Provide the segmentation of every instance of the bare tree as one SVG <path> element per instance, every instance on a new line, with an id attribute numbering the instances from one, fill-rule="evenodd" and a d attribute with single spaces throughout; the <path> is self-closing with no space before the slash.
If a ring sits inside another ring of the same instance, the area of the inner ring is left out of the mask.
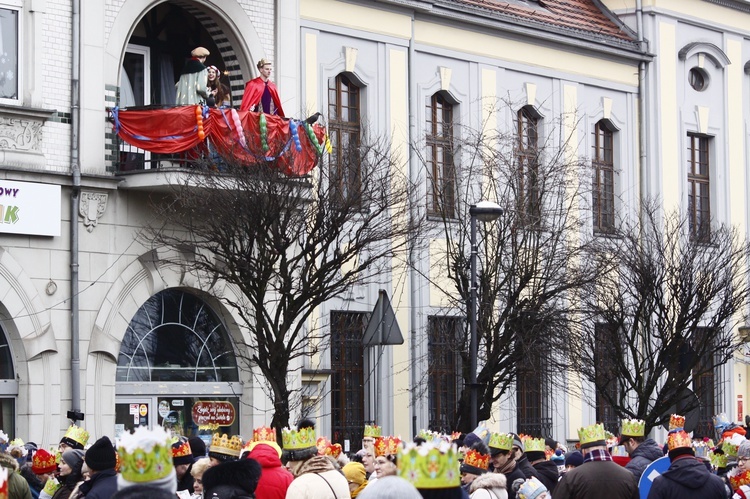
<path id="1" fill-rule="evenodd" d="M 602 241 L 592 259 L 612 261 L 614 265 L 580 295 L 589 320 L 580 324 L 572 354 L 573 369 L 594 388 L 596 394 L 617 416 L 644 419 L 648 430 L 668 420 L 670 412 L 675 410 L 682 414 L 698 409 L 700 402 L 713 398 L 716 387 L 701 380 L 728 361 L 739 346 L 734 329 L 736 325 L 744 322 L 750 291 L 748 280 L 748 243 L 742 240 L 734 228 L 719 223 L 698 233 L 692 230 L 688 218 L 673 212 L 665 214 L 656 202 L 646 202 L 641 209 L 641 221 L 623 221 L 610 238 Z"/>
<path id="2" fill-rule="evenodd" d="M 237 312 L 253 341 L 239 350 L 247 352 L 248 367 L 261 371 L 267 385 L 262 384 L 275 407 L 271 427 L 281 428 L 289 425 L 290 412 L 299 400 L 290 384 L 298 358 L 314 355 L 326 345 L 326 328 L 316 320 L 320 304 L 344 294 L 354 286 L 375 279 L 389 269 L 392 259 L 402 258 L 414 220 L 407 216 L 409 187 L 398 160 L 389 155 L 391 150 L 387 141 L 377 140 L 366 143 L 349 144 L 335 165 L 322 164 L 306 178 L 286 176 L 276 161 L 259 160 L 258 164 L 242 165 L 231 161 L 208 165 L 208 169 L 187 171 L 183 180 L 174 183 L 168 195 L 153 200 L 156 220 L 162 225 L 151 227 L 147 237 L 154 246 L 178 249 L 183 255 L 187 247 L 192 259 L 187 265 L 181 261 L 174 264 L 186 266 L 185 270 L 215 282 L 219 280 L 237 288 L 239 300 L 225 294 L 221 298 Z"/>
<path id="3" fill-rule="evenodd" d="M 483 199 L 497 202 L 504 210 L 498 221 L 478 225 L 478 292 L 477 323 L 479 352 L 477 381 L 479 422 L 489 418 L 493 404 L 502 398 L 524 375 L 539 372 L 551 373 L 564 368 L 570 333 L 577 318 L 568 300 L 578 290 L 596 279 L 600 269 L 584 261 L 592 243 L 584 209 L 591 185 L 586 162 L 573 152 L 577 147 L 561 122 L 547 122 L 547 136 L 540 136 L 541 129 L 533 119 L 523 123 L 519 112 L 518 129 L 508 133 L 499 133 L 495 130 L 461 130 L 463 139 L 455 149 L 455 190 L 442 188 L 429 170 L 428 177 L 434 200 L 431 214 L 440 238 L 445 238 L 445 253 L 441 255 L 450 285 L 442 293 L 451 300 L 449 308 L 465 312 L 470 296 L 470 206 Z M 469 320 L 459 341 L 462 364 L 463 387 L 452 422 L 453 428 L 471 432 Z M 548 398 L 556 386 L 556 379 L 546 376 L 536 395 Z M 502 110 L 517 110 L 522 107 L 504 103 Z M 425 157 L 425 164 L 431 165 L 431 157 Z M 535 433 L 545 431 L 537 426 Z"/>

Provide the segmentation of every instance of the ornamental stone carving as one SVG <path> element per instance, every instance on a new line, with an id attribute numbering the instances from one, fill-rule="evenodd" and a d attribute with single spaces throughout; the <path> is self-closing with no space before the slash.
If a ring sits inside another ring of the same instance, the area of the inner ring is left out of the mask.
<path id="1" fill-rule="evenodd" d="M 41 152 L 43 122 L 31 119 L 2 116 L 0 114 L 0 149 L 8 149 L 24 151 Z"/>
<path id="2" fill-rule="evenodd" d="M 79 213 L 88 232 L 92 232 L 98 223 L 98 219 L 103 215 L 106 210 L 108 194 L 95 192 L 87 192 L 83 191 L 79 201 Z"/>

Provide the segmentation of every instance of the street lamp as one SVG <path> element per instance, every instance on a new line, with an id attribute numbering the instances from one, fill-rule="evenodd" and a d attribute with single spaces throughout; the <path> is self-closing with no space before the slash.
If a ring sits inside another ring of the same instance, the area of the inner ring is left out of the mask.
<path id="1" fill-rule="evenodd" d="M 481 201 L 475 205 L 471 205 L 469 210 L 470 218 L 470 241 L 471 245 L 470 262 L 470 295 L 468 311 L 470 320 L 470 358 L 471 362 L 470 373 L 471 429 L 477 428 L 478 423 L 477 372 L 478 343 L 477 332 L 477 304 L 478 300 L 477 271 L 477 235 L 476 220 L 478 219 L 483 222 L 489 222 L 498 218 L 503 212 L 502 208 L 496 203 L 488 201 Z"/>

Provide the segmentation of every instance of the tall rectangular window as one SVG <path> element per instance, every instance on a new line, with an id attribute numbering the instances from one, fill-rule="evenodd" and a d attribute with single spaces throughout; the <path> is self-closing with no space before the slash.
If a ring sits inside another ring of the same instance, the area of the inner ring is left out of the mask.
<path id="1" fill-rule="evenodd" d="M 709 154 L 710 138 L 694 134 L 688 134 L 689 145 L 688 150 L 688 210 L 689 224 L 692 237 L 701 240 L 708 238 L 710 231 L 710 182 L 709 173 L 710 169 Z"/>
<path id="2" fill-rule="evenodd" d="M 611 232 L 615 227 L 614 190 L 614 134 L 605 121 L 601 120 L 594 126 L 593 157 L 594 176 L 592 189 L 593 203 L 593 226 L 594 232 Z"/>
<path id="3" fill-rule="evenodd" d="M 442 316 L 430 316 L 428 320 L 428 346 L 429 428 L 433 430 L 451 432 L 454 428 L 454 419 L 458 402 L 459 387 L 461 386 L 461 358 L 455 346 L 461 343 L 463 322 L 463 318 Z"/>
<path id="4" fill-rule="evenodd" d="M 541 214 L 540 210 L 539 173 L 539 119 L 531 106 L 527 106 L 520 109 L 517 114 L 517 146 L 516 157 L 518 165 L 518 206 L 519 214 L 526 223 L 533 224 L 538 223 Z"/>
<path id="5" fill-rule="evenodd" d="M 720 413 L 722 394 L 720 389 L 724 384 L 721 379 L 721 366 L 713 352 L 707 352 L 699 358 L 693 373 L 693 391 L 700 401 L 699 418 L 698 423 L 694 431 L 695 437 L 714 437 L 713 415 Z M 695 334 L 708 334 L 711 330 L 707 328 L 698 328 Z"/>
<path id="6" fill-rule="evenodd" d="M 455 218 L 456 189 L 455 184 L 455 170 L 453 152 L 453 105 L 439 92 L 427 99 L 426 119 L 426 158 L 428 171 L 427 194 L 427 209 L 429 214 L 450 218 Z"/>
<path id="7" fill-rule="evenodd" d="M 595 385 L 596 389 L 595 414 L 596 421 L 602 423 L 606 429 L 614 434 L 619 434 L 619 419 L 610 400 L 617 400 L 618 394 L 617 373 L 609 360 L 619 353 L 612 342 L 618 339 L 617 330 L 613 325 L 598 323 L 595 327 L 596 342 L 594 353 Z"/>
<path id="8" fill-rule="evenodd" d="M 334 187 L 332 191 L 337 202 L 361 206 L 361 184 L 362 180 L 360 150 L 361 124 L 361 107 L 360 88 L 345 74 L 340 74 L 334 78 L 329 78 L 328 93 L 329 110 L 328 127 L 332 150 L 330 157 L 330 180 Z"/>
<path id="9" fill-rule="evenodd" d="M 532 347 L 526 348 L 522 347 L 524 361 L 517 367 L 516 380 L 517 427 L 518 433 L 547 437 L 552 436 L 552 419 L 549 404 L 549 379 L 550 373 L 541 351 Z"/>
<path id="10" fill-rule="evenodd" d="M 330 354 L 331 358 L 331 391 L 332 441 L 341 443 L 348 439 L 352 442 L 360 442 L 363 436 L 364 424 L 364 355 L 363 338 L 367 322 L 367 314 L 359 312 L 331 312 Z"/>
<path id="11" fill-rule="evenodd" d="M 19 40 L 19 11 L 6 8 L 0 8 L 0 53 L 3 57 L 0 57 L 0 99 L 11 99 L 15 100 L 19 99 L 19 81 L 20 75 L 18 38 Z"/>

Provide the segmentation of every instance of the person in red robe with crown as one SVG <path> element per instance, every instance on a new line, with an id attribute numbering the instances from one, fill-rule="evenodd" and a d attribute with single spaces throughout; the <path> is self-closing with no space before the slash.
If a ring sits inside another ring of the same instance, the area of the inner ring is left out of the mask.
<path id="1" fill-rule="evenodd" d="M 264 58 L 257 62 L 257 67 L 260 72 L 259 76 L 247 82 L 245 88 L 240 108 L 240 111 L 247 111 L 260 112 L 285 117 L 276 85 L 270 79 L 272 68 L 272 63 Z"/>

